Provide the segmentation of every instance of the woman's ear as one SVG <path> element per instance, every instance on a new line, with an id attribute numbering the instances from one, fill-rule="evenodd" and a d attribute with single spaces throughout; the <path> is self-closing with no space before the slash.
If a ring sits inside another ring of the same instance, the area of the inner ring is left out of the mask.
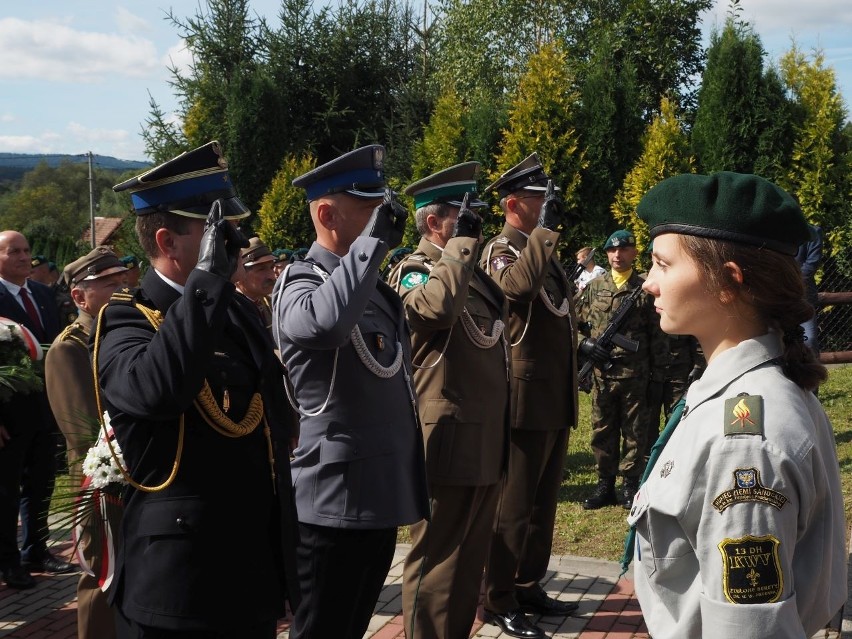
<path id="1" fill-rule="evenodd" d="M 734 301 L 737 297 L 736 293 L 737 289 L 743 285 L 744 279 L 742 269 L 734 262 L 728 262 L 724 263 L 722 268 L 726 272 L 723 281 L 732 283 L 730 286 L 725 286 L 720 293 L 720 301 L 724 304 L 728 304 Z"/>

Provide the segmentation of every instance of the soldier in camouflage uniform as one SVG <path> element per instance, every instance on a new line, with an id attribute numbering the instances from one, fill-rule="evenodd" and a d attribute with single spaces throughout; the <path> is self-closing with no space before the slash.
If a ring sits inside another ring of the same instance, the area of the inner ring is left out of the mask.
<path id="1" fill-rule="evenodd" d="M 644 454 L 648 429 L 648 394 L 657 392 L 662 381 L 666 339 L 660 329 L 652 298 L 643 293 L 621 327 L 621 334 L 639 343 L 638 352 L 632 353 L 616 345 L 611 352 L 608 364 L 595 368 L 592 392 L 592 433 L 591 446 L 595 456 L 599 480 L 593 495 L 584 502 L 583 507 L 590 510 L 620 503 L 629 510 L 644 468 Z M 581 330 L 587 333 L 590 343 L 603 332 L 617 308 L 645 280 L 632 268 L 637 252 L 634 235 L 621 229 L 610 236 L 604 246 L 612 270 L 590 282 L 578 297 L 577 310 Z M 615 491 L 616 475 L 620 472 L 624 479 L 620 500 Z"/>
<path id="2" fill-rule="evenodd" d="M 705 360 L 699 344 L 693 336 L 671 335 L 663 334 L 667 347 L 664 361 L 662 382 L 657 389 L 658 393 L 650 392 L 648 400 L 649 418 L 644 457 L 647 462 L 651 448 L 659 435 L 661 410 L 665 421 L 669 419 L 676 404 L 685 393 L 690 383 L 698 379 L 706 366 Z"/>

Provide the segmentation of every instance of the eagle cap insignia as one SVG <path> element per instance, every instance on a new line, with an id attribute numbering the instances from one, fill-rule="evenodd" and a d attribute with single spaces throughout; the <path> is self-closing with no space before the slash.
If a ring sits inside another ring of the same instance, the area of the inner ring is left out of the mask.
<path id="1" fill-rule="evenodd" d="M 724 436 L 743 435 L 763 435 L 763 398 L 759 395 L 750 395 L 746 393 L 741 393 L 735 397 L 726 399 L 724 413 Z"/>

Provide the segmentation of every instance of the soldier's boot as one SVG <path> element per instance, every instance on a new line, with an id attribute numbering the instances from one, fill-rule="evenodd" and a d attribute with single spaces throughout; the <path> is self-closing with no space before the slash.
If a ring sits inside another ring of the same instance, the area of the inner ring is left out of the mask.
<path id="1" fill-rule="evenodd" d="M 625 478 L 624 480 L 622 492 L 622 505 L 624 509 L 630 510 L 633 504 L 633 500 L 639 488 L 639 478 Z"/>
<path id="2" fill-rule="evenodd" d="M 597 485 L 592 495 L 582 503 L 585 510 L 592 510 L 599 509 L 605 506 L 614 505 L 618 502 L 615 490 L 615 477 L 600 477 Z"/>

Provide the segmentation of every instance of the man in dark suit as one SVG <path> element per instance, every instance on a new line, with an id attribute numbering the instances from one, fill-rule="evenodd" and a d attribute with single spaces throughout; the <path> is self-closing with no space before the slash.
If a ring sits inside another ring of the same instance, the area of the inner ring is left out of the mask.
<path id="1" fill-rule="evenodd" d="M 28 588 L 36 585 L 29 572 L 67 573 L 74 569 L 72 565 L 56 558 L 47 550 L 48 528 L 47 516 L 53 487 L 56 467 L 57 429 L 44 391 L 22 395 L 17 395 L 1 407 L 0 428 L 0 572 L 6 584 L 15 588 Z M 15 231 L 3 231 L 0 235 L 0 314 L 27 327 L 42 344 L 50 343 L 61 329 L 54 295 L 48 286 L 27 279 L 32 267 L 29 243 L 23 235 Z M 23 541 L 20 552 L 17 543 L 17 521 L 20 509 Z"/>
<path id="2" fill-rule="evenodd" d="M 304 259 L 293 263 L 279 279 L 273 297 L 273 330 L 293 387 L 293 395 L 301 413 L 300 438 L 292 463 L 300 527 L 299 572 L 303 602 L 295 615 L 291 639 L 358 638 L 363 637 L 392 560 L 398 527 L 429 517 L 422 440 L 419 430 L 411 378 L 410 340 L 400 297 L 379 278 L 379 268 L 388 251 L 400 243 L 407 213 L 385 190 L 382 146 L 373 145 L 354 150 L 295 179 L 293 185 L 305 188 L 317 237 Z"/>
<path id="3" fill-rule="evenodd" d="M 295 516 L 288 463 L 288 419 L 279 367 L 270 338 L 230 282 L 246 240 L 230 222 L 250 214 L 236 195 L 218 143 L 212 141 L 113 188 L 131 193 L 139 239 L 151 266 L 137 289 L 119 289 L 104 309 L 99 330 L 91 338 L 103 403 L 130 472 L 123 498 L 125 509 L 109 600 L 117 609 L 118 636 L 123 639 L 214 637 L 225 639 L 272 639 L 287 598 L 295 608 L 299 596 L 295 573 Z"/>
<path id="4" fill-rule="evenodd" d="M 506 221 L 501 233 L 485 245 L 480 264 L 500 286 L 510 303 L 509 329 L 513 372 L 512 386 L 513 398 L 508 475 L 503 482 L 485 578 L 485 607 L 489 620 L 510 636 L 537 639 L 545 634 L 525 617 L 526 611 L 549 616 L 570 614 L 578 608 L 577 603 L 557 600 L 545 593 L 540 584 L 546 572 L 551 550 L 557 499 L 569 429 L 577 420 L 576 322 L 572 300 L 573 286 L 555 255 L 563 216 L 561 205 L 535 152 L 486 188 L 497 192 Z"/>

